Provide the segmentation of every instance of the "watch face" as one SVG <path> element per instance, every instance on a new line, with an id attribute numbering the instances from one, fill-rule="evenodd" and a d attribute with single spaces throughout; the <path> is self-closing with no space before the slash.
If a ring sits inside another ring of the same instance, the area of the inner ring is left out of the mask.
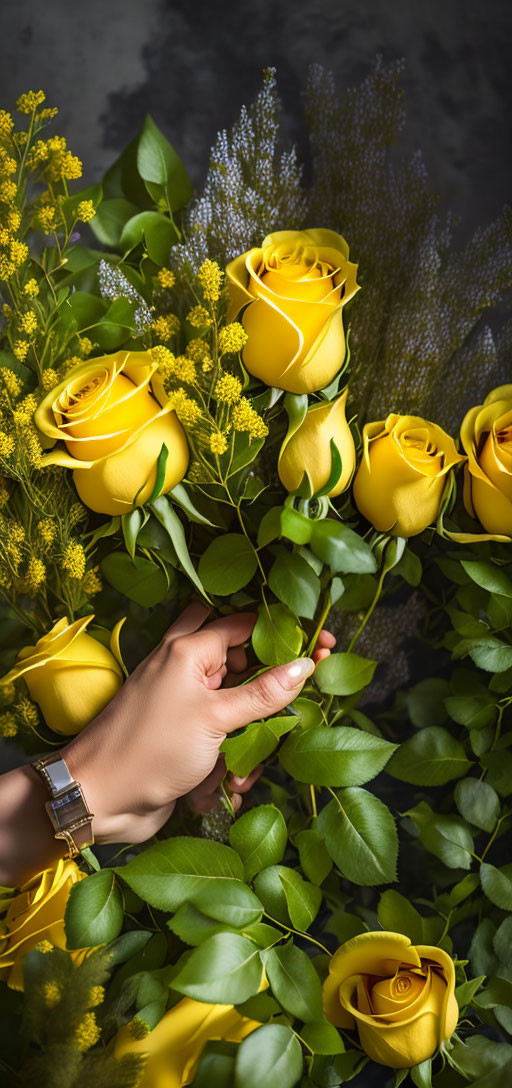
<path id="1" fill-rule="evenodd" d="M 73 821 L 85 815 L 86 808 L 81 790 L 78 786 L 71 789 L 61 796 L 53 799 L 47 803 L 51 815 L 56 829 L 60 829 L 67 826 Z"/>

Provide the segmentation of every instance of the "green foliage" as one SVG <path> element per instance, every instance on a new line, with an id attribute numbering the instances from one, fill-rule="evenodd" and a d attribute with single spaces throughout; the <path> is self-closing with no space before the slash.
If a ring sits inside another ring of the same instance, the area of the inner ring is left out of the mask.
<path id="1" fill-rule="evenodd" d="M 186 996 L 202 1001 L 216 1003 L 241 1003 L 258 991 L 262 978 L 262 968 L 258 946 L 251 941 L 237 934 L 219 933 L 207 938 L 198 949 L 194 949 L 173 980 L 173 988 Z"/>
<path id="2" fill-rule="evenodd" d="M 293 613 L 283 604 L 266 604 L 266 601 L 259 609 L 258 618 L 252 633 L 252 644 L 255 652 L 262 664 L 272 666 L 284 664 L 298 657 L 302 647 L 303 636 L 302 631 Z"/>
<path id="3" fill-rule="evenodd" d="M 280 811 L 273 805 L 261 805 L 240 817 L 232 827 L 230 833 L 230 843 L 241 857 L 244 864 L 245 879 L 249 881 L 261 870 L 281 861 L 285 851 L 287 842 L 287 831 L 284 819 Z"/>
<path id="4" fill-rule="evenodd" d="M 112 941 L 120 934 L 123 922 L 123 908 L 121 894 L 113 870 L 103 869 L 89 876 L 86 880 L 76 883 L 72 888 L 67 902 L 65 920 L 67 947 L 72 948 L 92 947 Z"/>
<path id="5" fill-rule="evenodd" d="M 279 753 L 280 761 L 286 772 L 299 781 L 319 786 L 343 786 L 362 785 L 374 778 L 384 767 L 397 747 L 386 740 L 347 726 L 339 726 L 329 730 L 324 727 L 313 727 L 305 731 L 295 731 L 285 742 Z"/>
<path id="6" fill-rule="evenodd" d="M 241 534 L 227 533 L 213 540 L 201 557 L 199 565 L 199 575 L 207 592 L 223 596 L 228 596 L 243 588 L 252 578 L 257 568 L 257 556 L 253 547 L 248 539 Z"/>
<path id="7" fill-rule="evenodd" d="M 388 808 L 377 797 L 365 790 L 355 787 L 338 790 L 335 797 L 322 811 L 317 822 L 318 829 L 323 836 L 330 855 L 340 872 L 352 882 L 362 885 L 384 884 L 395 880 L 398 851 L 398 838 L 393 817 Z"/>
<path id="8" fill-rule="evenodd" d="M 244 1040 L 238 1051 L 235 1070 L 235 1088 L 272 1088 L 277 1084 L 282 1088 L 293 1088 L 302 1073 L 302 1055 L 300 1045 L 290 1028 L 279 1024 L 264 1025 Z"/>

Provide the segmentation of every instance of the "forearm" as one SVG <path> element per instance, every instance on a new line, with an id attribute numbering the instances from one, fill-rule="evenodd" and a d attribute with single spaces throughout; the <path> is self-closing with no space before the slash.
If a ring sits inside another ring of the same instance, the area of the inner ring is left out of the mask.
<path id="1" fill-rule="evenodd" d="M 0 776 L 0 884 L 11 887 L 17 887 L 36 873 L 43 870 L 64 856 L 67 848 L 65 842 L 56 839 L 45 807 L 49 795 L 44 784 L 30 765 L 24 765 Z"/>

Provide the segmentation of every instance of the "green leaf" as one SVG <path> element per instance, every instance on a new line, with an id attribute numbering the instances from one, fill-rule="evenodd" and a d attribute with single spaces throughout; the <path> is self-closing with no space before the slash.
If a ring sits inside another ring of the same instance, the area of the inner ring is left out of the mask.
<path id="1" fill-rule="evenodd" d="M 393 569 L 393 575 L 400 576 L 410 585 L 414 587 L 420 585 L 422 574 L 422 563 L 418 556 L 408 547 L 407 547 L 400 559 Z"/>
<path id="2" fill-rule="evenodd" d="M 298 616 L 303 616 L 310 619 L 314 618 L 321 590 L 320 580 L 307 561 L 297 553 L 287 552 L 278 556 L 271 568 L 268 577 L 268 582 L 272 591 L 281 602 L 286 605 Z"/>
<path id="3" fill-rule="evenodd" d="M 196 571 L 191 560 L 186 542 L 185 533 L 182 522 L 166 496 L 161 496 L 151 503 L 151 508 L 158 520 L 166 530 L 171 540 L 183 569 L 191 581 L 199 590 L 203 596 L 207 596 L 200 577 Z"/>
<path id="4" fill-rule="evenodd" d="M 219 882 L 209 880 L 209 886 L 205 885 L 193 894 L 190 900 L 198 910 L 215 920 L 238 929 L 251 925 L 260 921 L 263 913 L 262 905 L 250 888 L 246 884 L 233 880 L 224 880 Z"/>
<path id="5" fill-rule="evenodd" d="M 96 946 L 111 941 L 119 935 L 123 922 L 123 911 L 121 894 L 115 879 L 115 872 L 111 869 L 103 869 L 86 877 L 72 886 L 67 902 L 65 916 L 66 941 L 68 948 L 73 949 Z"/>
<path id="6" fill-rule="evenodd" d="M 292 709 L 297 716 L 296 722 L 301 728 L 306 729 L 322 724 L 324 720 L 321 705 L 311 699 L 301 695 L 290 704 Z"/>
<path id="7" fill-rule="evenodd" d="M 486 976 L 482 975 L 477 978 L 468 980 L 456 987 L 455 992 L 456 1001 L 461 1010 L 471 1003 L 475 995 L 485 980 Z"/>
<path id="8" fill-rule="evenodd" d="M 465 726 L 469 729 L 481 729 L 494 723 L 496 716 L 496 699 L 482 686 L 482 690 L 477 692 L 450 696 L 445 699 L 445 706 L 451 718 L 456 722 Z"/>
<path id="9" fill-rule="evenodd" d="M 303 1062 L 301 1046 L 290 1028 L 279 1024 L 268 1024 L 258 1029 L 245 1038 L 238 1049 L 235 1068 L 235 1088 L 278 1088 L 294 1088 L 302 1074 Z"/>
<path id="10" fill-rule="evenodd" d="M 224 740 L 220 749 L 225 758 L 227 769 L 239 776 L 246 777 L 258 764 L 266 759 L 277 746 L 281 737 L 296 725 L 296 718 L 293 714 L 250 724 L 237 737 L 229 737 Z"/>
<path id="11" fill-rule="evenodd" d="M 254 548 L 248 539 L 243 534 L 228 533 L 219 536 L 210 543 L 201 557 L 199 564 L 199 575 L 207 591 L 216 595 L 227 596 L 243 588 L 251 580 L 257 569 L 257 555 Z"/>
<path id="12" fill-rule="evenodd" d="M 209 917 L 201 912 L 189 902 L 185 902 L 178 909 L 172 918 L 167 921 L 167 927 L 185 943 L 197 947 L 213 934 L 226 931 L 226 924 Z"/>
<path id="13" fill-rule="evenodd" d="M 136 929 L 123 933 L 108 944 L 109 960 L 109 968 L 120 965 L 139 953 L 143 950 L 152 936 L 151 931 L 140 929 Z"/>
<path id="14" fill-rule="evenodd" d="M 97 297 L 81 291 L 75 291 L 70 296 L 63 310 L 69 309 L 76 325 L 77 331 L 80 332 L 95 326 L 104 315 L 108 307 L 105 302 Z"/>
<path id="15" fill-rule="evenodd" d="M 193 501 L 183 483 L 178 483 L 168 494 L 170 498 L 185 511 L 190 520 L 199 524 L 215 527 L 214 523 L 207 517 L 200 512 Z"/>
<path id="16" fill-rule="evenodd" d="M 499 976 L 495 976 L 489 979 L 485 989 L 480 992 L 476 998 L 476 1003 L 485 1008 L 491 1008 L 502 1005 L 512 1007 L 512 981 Z M 480 982 L 484 980 L 486 976 L 481 976 Z"/>
<path id="17" fill-rule="evenodd" d="M 297 658 L 302 648 L 302 632 L 292 612 L 283 604 L 260 605 L 258 612 L 258 618 L 252 633 L 252 646 L 258 658 L 263 664 L 272 666 L 284 664 Z"/>
<path id="18" fill-rule="evenodd" d="M 425 728 L 402 743 L 388 764 L 387 773 L 400 780 L 418 785 L 437 786 L 466 774 L 473 764 L 466 757 L 464 747 L 446 730 L 438 725 Z"/>
<path id="19" fill-rule="evenodd" d="M 318 829 L 325 837 L 327 848 L 339 870 L 355 885 L 376 885 L 396 880 L 396 867 L 398 852 L 398 838 L 393 817 L 384 803 L 367 791 L 352 787 L 338 792 L 337 800 L 333 800 L 321 811 L 317 823 Z"/>
<path id="20" fill-rule="evenodd" d="M 423 918 L 409 900 L 393 889 L 388 889 L 381 895 L 378 906 L 378 919 L 380 924 L 385 931 L 402 933 L 409 937 L 413 944 L 424 944 L 424 935 Z"/>
<path id="21" fill-rule="evenodd" d="M 151 493 L 146 501 L 148 506 L 160 496 L 165 481 L 166 469 L 169 451 L 165 443 L 162 443 L 156 466 L 155 482 Z M 145 511 L 147 519 L 149 512 Z"/>
<path id="22" fill-rule="evenodd" d="M 129 555 L 124 552 L 112 552 L 104 558 L 101 564 L 102 571 L 106 579 L 116 590 L 137 603 L 150 608 L 166 598 L 169 585 L 165 572 L 161 568 L 148 559 L 138 556 L 132 561 Z"/>
<path id="23" fill-rule="evenodd" d="M 136 327 L 135 318 L 136 303 L 124 298 L 117 298 L 111 302 L 105 314 L 94 326 L 94 341 L 105 351 L 113 351 L 126 341 L 135 331 Z"/>
<path id="24" fill-rule="evenodd" d="M 344 696 L 354 694 L 369 684 L 373 676 L 377 662 L 367 659 L 356 654 L 348 653 L 332 653 L 326 658 L 319 662 L 315 671 L 315 680 L 320 690 L 326 693 Z"/>
<path id="25" fill-rule="evenodd" d="M 299 852 L 301 867 L 308 879 L 314 884 L 321 885 L 324 880 L 332 869 L 332 860 L 327 850 L 322 837 L 316 829 L 306 829 L 299 832 L 296 837 L 296 842 Z"/>
<path id="26" fill-rule="evenodd" d="M 265 547 L 270 543 L 281 535 L 281 515 L 284 508 L 280 506 L 274 506 L 266 512 L 261 520 L 258 528 L 257 539 L 258 547 Z"/>
<path id="27" fill-rule="evenodd" d="M 511 864 L 501 869 L 496 868 L 490 864 L 483 862 L 480 868 L 480 878 L 483 890 L 489 900 L 501 909 L 508 911 L 512 911 L 512 868 Z"/>
<path id="28" fill-rule="evenodd" d="M 126 547 L 132 561 L 134 561 L 137 538 L 143 522 L 143 512 L 137 507 L 126 514 L 122 515 L 121 520 L 123 535 Z"/>
<path id="29" fill-rule="evenodd" d="M 512 599 L 508 597 L 504 597 L 497 594 L 493 594 L 490 599 L 486 611 L 492 627 L 496 630 L 502 630 L 512 626 Z"/>
<path id="30" fill-rule="evenodd" d="M 262 967 L 260 959 L 260 949 L 251 941 L 237 934 L 219 933 L 212 936 L 203 942 L 200 947 L 193 950 L 173 980 L 173 989 L 193 999 L 210 1003 L 235 1004 L 245 1001 L 259 990 L 262 979 Z"/>
<path id="31" fill-rule="evenodd" d="M 505 797 L 509 796 L 512 791 L 512 752 L 505 750 L 494 751 L 488 752 L 481 756 L 480 761 L 482 765 L 488 771 L 487 780 L 499 794 Z"/>
<path id="32" fill-rule="evenodd" d="M 468 827 L 463 820 L 455 816 L 444 816 L 436 814 L 426 802 L 420 802 L 415 808 L 407 812 L 420 831 L 420 838 L 426 849 L 450 868 L 470 869 L 471 865 L 471 856 L 474 846 L 472 837 Z"/>
<path id="33" fill-rule="evenodd" d="M 198 904 L 211 895 L 210 907 L 214 908 L 214 899 L 217 894 L 221 897 L 226 881 L 230 892 L 232 881 L 243 881 L 243 864 L 237 853 L 228 846 L 209 840 L 179 836 L 174 838 L 157 842 L 136 856 L 117 870 L 122 879 L 139 895 L 151 905 L 161 910 L 174 911 L 186 901 L 190 901 L 204 911 L 204 906 Z"/>
<path id="34" fill-rule="evenodd" d="M 282 866 L 278 866 L 279 872 L 279 878 L 284 890 L 289 914 L 294 927 L 305 932 L 314 920 L 319 910 L 322 899 L 322 894 L 319 888 L 305 881 L 299 873 L 292 869 Z"/>
<path id="35" fill-rule="evenodd" d="M 311 520 L 292 508 L 286 506 L 282 508 L 280 517 L 281 529 L 281 535 L 295 543 L 301 545 L 307 544 L 311 539 L 315 522 Z"/>
<path id="36" fill-rule="evenodd" d="M 279 753 L 280 761 L 286 772 L 299 781 L 317 785 L 342 786 L 362 785 L 376 776 L 387 763 L 397 746 L 376 736 L 351 727 L 337 726 L 332 728 L 314 727 L 305 731 L 295 731 L 285 742 Z"/>
<path id="37" fill-rule="evenodd" d="M 158 128 L 149 115 L 147 115 L 138 143 L 137 156 L 137 167 L 141 177 L 145 180 L 162 186 L 166 191 L 173 211 L 178 210 L 188 203 L 193 193 L 192 186 L 184 165 L 172 146 Z"/>
<path id="38" fill-rule="evenodd" d="M 416 1088 L 431 1088 L 432 1082 L 432 1059 L 430 1058 L 414 1066 L 410 1070 L 411 1079 Z"/>
<path id="39" fill-rule="evenodd" d="M 366 610 L 371 604 L 377 590 L 377 580 L 373 574 L 349 574 L 344 576 L 343 581 L 343 594 L 337 599 L 336 608 L 342 612 L 354 612 Z"/>
<path id="40" fill-rule="evenodd" d="M 456 783 L 454 794 L 456 805 L 464 819 L 485 831 L 492 832 L 499 816 L 500 808 L 499 797 L 493 788 L 487 783 L 478 779 L 469 777 Z"/>
<path id="41" fill-rule="evenodd" d="M 342 469 L 342 459 L 340 451 L 333 437 L 330 441 L 331 467 L 329 475 L 325 483 L 321 488 L 313 493 L 317 496 L 328 495 L 335 487 L 341 475 Z"/>
<path id="42" fill-rule="evenodd" d="M 192 1083 L 192 1088 L 232 1088 L 235 1065 L 235 1060 L 234 1056 L 207 1051 L 203 1051 L 197 1072 Z"/>
<path id="43" fill-rule="evenodd" d="M 120 245 L 124 251 L 132 249 L 144 240 L 148 254 L 153 263 L 163 267 L 168 261 L 171 248 L 177 240 L 177 233 L 174 226 L 167 217 L 156 211 L 144 211 L 138 213 L 126 222 L 121 233 Z"/>
<path id="44" fill-rule="evenodd" d="M 280 862 L 285 852 L 287 841 L 287 827 L 281 812 L 273 805 L 259 805 L 237 819 L 230 829 L 230 843 L 240 856 L 244 864 L 245 880 L 250 881 L 260 870 Z"/>
<path id="45" fill-rule="evenodd" d="M 446 680 L 439 678 L 428 678 L 420 682 L 410 689 L 406 698 L 407 709 L 412 722 L 418 728 L 434 725 L 441 725 L 446 721 L 447 713 L 445 701 L 450 692 L 450 687 Z"/>
<path id="46" fill-rule="evenodd" d="M 287 1012 L 305 1022 L 322 1019 L 322 990 L 319 977 L 310 959 L 306 953 L 290 942 L 283 946 L 266 950 L 261 956 L 273 994 Z"/>
<path id="47" fill-rule="evenodd" d="M 487 671 L 498 673 L 506 671 L 512 664 L 512 646 L 504 643 L 496 638 L 490 636 L 484 639 L 468 639 L 464 640 L 464 646 L 477 666 Z"/>
<path id="48" fill-rule="evenodd" d="M 508 970 L 512 970 L 512 916 L 508 915 L 498 928 L 495 934 L 493 942 L 494 950 L 500 961 Z"/>
<path id="49" fill-rule="evenodd" d="M 271 916 L 286 924 L 292 923 L 295 928 L 306 930 L 314 919 L 319 909 L 322 898 L 321 890 L 305 881 L 298 872 L 285 866 L 275 865 L 260 872 L 255 878 L 254 886 L 258 896 Z"/>
<path id="50" fill-rule="evenodd" d="M 355 532 L 342 523 L 329 518 L 313 522 L 313 528 L 311 536 L 311 547 L 313 552 L 327 564 L 333 572 L 360 573 L 373 573 L 377 568 L 376 559 L 368 544 Z"/>
<path id="51" fill-rule="evenodd" d="M 102 201 L 90 226 L 97 239 L 104 245 L 111 247 L 119 246 L 124 224 L 136 215 L 139 209 L 131 202 L 123 198 L 115 198 Z"/>
<path id="52" fill-rule="evenodd" d="M 343 1053 L 345 1049 L 341 1036 L 337 1030 L 329 1023 L 325 1020 L 321 1020 L 313 1021 L 305 1024 L 300 1033 L 302 1038 L 310 1049 L 316 1054 L 331 1055 Z"/>
<path id="53" fill-rule="evenodd" d="M 476 584 L 492 593 L 496 593 L 506 597 L 512 598 L 512 580 L 502 567 L 490 562 L 480 561 L 467 561 L 461 560 L 461 566 Z"/>

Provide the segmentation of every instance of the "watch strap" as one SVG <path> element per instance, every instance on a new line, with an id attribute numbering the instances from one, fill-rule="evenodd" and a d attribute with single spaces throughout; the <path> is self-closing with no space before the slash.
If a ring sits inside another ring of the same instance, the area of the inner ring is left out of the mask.
<path id="1" fill-rule="evenodd" d="M 67 843 L 69 857 L 74 858 L 86 847 L 94 844 L 94 833 L 92 827 L 93 813 L 90 812 L 80 784 L 74 780 L 65 761 L 59 752 L 35 760 L 32 765 L 44 782 L 50 794 L 50 800 L 46 801 L 45 808 L 51 821 L 56 839 L 62 839 Z"/>
<path id="2" fill-rule="evenodd" d="M 48 787 L 50 793 L 54 796 L 75 783 L 70 773 L 66 763 L 60 754 L 56 757 L 53 755 L 39 759 L 33 764 L 39 772 Z"/>

